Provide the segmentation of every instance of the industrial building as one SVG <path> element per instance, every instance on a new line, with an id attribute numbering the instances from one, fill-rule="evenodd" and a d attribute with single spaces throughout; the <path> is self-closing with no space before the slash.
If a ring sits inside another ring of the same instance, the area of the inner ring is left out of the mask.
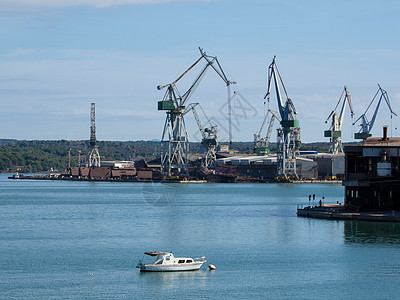
<path id="1" fill-rule="evenodd" d="M 322 153 L 314 152 L 316 153 L 302 154 L 296 159 L 305 158 L 310 159 L 317 163 L 318 171 L 318 178 L 322 179 L 326 179 L 334 177 L 338 179 L 343 179 L 345 171 L 345 158 L 344 154 L 340 153 L 335 154 L 331 153 Z"/>
<path id="2" fill-rule="evenodd" d="M 217 160 L 217 171 L 218 167 L 229 166 L 235 166 L 236 172 L 241 175 L 248 176 L 265 179 L 273 179 L 276 177 L 277 163 L 278 160 L 276 155 L 268 155 L 264 156 L 234 156 L 225 158 L 221 158 Z M 318 164 L 311 159 L 300 157 L 296 158 L 296 173 L 300 179 L 314 179 L 318 178 Z"/>
<path id="3" fill-rule="evenodd" d="M 95 179 L 99 180 L 114 179 L 132 179 L 136 174 L 136 170 L 133 168 L 121 168 L 109 166 L 108 167 L 103 166 L 99 167 L 71 167 L 68 174 L 64 174 L 64 176 L 70 176 L 70 178 L 81 179 Z"/>
<path id="4" fill-rule="evenodd" d="M 359 146 L 349 146 L 345 147 L 345 164 L 346 172 L 345 179 L 343 183 L 345 187 L 345 203 L 347 208 L 359 211 L 372 210 L 400 210 L 400 138 L 387 138 L 387 129 L 385 126 L 383 138 L 367 138 L 363 144 Z"/>
<path id="5" fill-rule="evenodd" d="M 101 165 L 102 167 L 106 167 L 121 168 L 119 169 L 126 168 L 134 168 L 134 161 L 101 161 Z"/>

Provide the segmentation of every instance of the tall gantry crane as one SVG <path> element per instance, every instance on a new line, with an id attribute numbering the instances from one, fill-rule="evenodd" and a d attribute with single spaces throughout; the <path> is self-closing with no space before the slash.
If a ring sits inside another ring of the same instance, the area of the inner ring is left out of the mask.
<path id="1" fill-rule="evenodd" d="M 90 119 L 91 123 L 90 132 L 90 139 L 89 146 L 90 150 L 88 154 L 88 159 L 87 163 L 89 167 L 99 167 L 100 165 L 100 158 L 96 137 L 95 113 L 95 103 L 91 103 L 91 110 Z"/>
<path id="2" fill-rule="evenodd" d="M 260 129 L 258 133 L 254 134 L 254 144 L 253 153 L 259 154 L 260 155 L 267 154 L 269 153 L 269 149 L 268 149 L 275 119 L 276 120 L 280 122 L 281 122 L 281 118 L 279 116 L 277 111 L 274 111 L 269 109 L 265 115 L 263 122 Z M 265 125 L 266 124 L 268 119 L 269 119 L 269 123 L 266 136 L 262 137 Z"/>
<path id="3" fill-rule="evenodd" d="M 353 108 L 351 100 L 351 94 L 348 90 L 346 86 L 344 86 L 344 89 L 338 101 L 334 110 L 330 114 L 325 122 L 326 124 L 331 118 L 331 125 L 329 130 L 324 131 L 324 137 L 330 137 L 329 152 L 333 154 L 343 153 L 343 150 L 341 134 L 341 129 L 343 122 L 344 115 L 345 111 L 346 103 L 347 102 L 350 108 L 351 112 L 351 117 L 353 121 L 354 113 Z M 341 102 L 342 102 L 341 109 L 338 115 L 337 110 Z M 343 103 L 342 101 L 343 98 Z"/>
<path id="4" fill-rule="evenodd" d="M 271 87 L 274 81 L 279 114 L 281 118 L 280 127 L 278 131 L 277 168 L 277 175 L 280 177 L 297 177 L 296 168 L 296 149 L 301 146 L 299 121 L 295 118 L 297 113 L 294 105 L 291 99 L 289 98 L 281 76 L 276 64 L 276 56 L 274 56 L 273 60 L 269 67 L 268 74 L 268 85 L 266 97 L 269 102 L 269 98 L 271 91 Z M 286 100 L 283 99 L 280 91 L 280 84 L 284 90 L 286 96 Z"/>
<path id="5" fill-rule="evenodd" d="M 218 146 L 217 133 L 218 129 L 217 126 L 210 121 L 205 112 L 199 103 L 192 103 L 187 106 L 184 112 L 184 116 L 187 112 L 192 111 L 200 132 L 202 136 L 201 144 L 205 150 L 202 160 L 202 165 L 207 168 L 215 166 L 216 158 L 216 147 Z M 199 107 L 209 126 L 210 127 L 205 127 L 201 121 L 200 117 L 195 107 Z"/>
<path id="6" fill-rule="evenodd" d="M 354 126 L 360 119 L 361 121 L 361 125 L 360 123 L 361 128 L 359 132 L 354 134 L 354 138 L 357 139 L 361 139 L 365 140 L 372 135 L 370 133 L 372 129 L 376 119 L 377 113 L 379 109 L 379 108 L 383 98 L 384 99 L 390 111 L 391 115 L 391 120 L 394 114 L 396 116 L 398 115 L 392 110 L 387 92 L 381 88 L 381 87 L 378 83 L 378 89 L 376 93 L 368 106 L 366 110 L 353 124 Z M 380 95 L 377 105 L 370 121 L 367 119 L 366 114 L 374 101 L 377 97 L 379 93 Z"/>
<path id="7" fill-rule="evenodd" d="M 166 88 L 167 90 L 162 101 L 158 101 L 158 110 L 166 110 L 166 118 L 161 141 L 161 170 L 164 175 L 170 176 L 174 173 L 177 175 L 189 176 L 188 159 L 189 145 L 185 122 L 183 113 L 186 105 L 200 83 L 209 67 L 215 70 L 228 87 L 229 94 L 229 86 L 235 82 L 228 80 L 216 56 L 208 56 L 200 47 L 199 49 L 201 56 L 186 71 L 170 84 L 159 86 L 156 88 L 159 90 Z M 206 64 L 189 89 L 181 96 L 175 84 L 202 60 L 204 60 Z"/>

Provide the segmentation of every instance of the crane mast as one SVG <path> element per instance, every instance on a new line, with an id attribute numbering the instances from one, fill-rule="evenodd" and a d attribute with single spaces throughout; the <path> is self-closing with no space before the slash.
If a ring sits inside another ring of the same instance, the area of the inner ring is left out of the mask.
<path id="1" fill-rule="evenodd" d="M 200 47 L 199 49 L 201 56 L 183 73 L 173 82 L 169 84 L 157 87 L 158 91 L 166 87 L 167 90 L 162 101 L 158 101 L 158 110 L 166 110 L 166 118 L 161 141 L 161 170 L 164 175 L 169 176 L 174 175 L 187 177 L 189 174 L 188 156 L 189 150 L 189 145 L 188 136 L 184 119 L 184 112 L 186 104 L 197 88 L 207 71 L 210 67 L 215 70 L 228 87 L 232 84 L 237 83 L 228 80 L 216 56 L 208 56 Z M 175 84 L 202 60 L 204 60 L 206 64 L 191 86 L 182 96 L 180 94 Z"/>
<path id="2" fill-rule="evenodd" d="M 90 120 L 91 124 L 90 129 L 90 139 L 89 146 L 90 150 L 87 157 L 88 157 L 87 165 L 90 167 L 99 167 L 100 165 L 100 158 L 96 137 L 95 113 L 95 103 L 91 103 L 91 109 Z"/>
<path id="3" fill-rule="evenodd" d="M 387 92 L 381 88 L 381 87 L 378 83 L 378 89 L 366 110 L 353 124 L 354 125 L 359 121 L 361 120 L 361 125 L 360 123 L 361 128 L 359 132 L 354 134 L 354 138 L 357 139 L 362 139 L 364 140 L 372 135 L 370 133 L 372 129 L 375 122 L 376 118 L 382 99 L 384 99 L 389 109 L 391 114 L 392 119 L 393 115 L 397 116 L 397 114 L 392 110 Z M 370 121 L 368 119 L 366 115 L 369 109 L 377 97 L 379 93 L 380 95 L 377 105 Z"/>
<path id="4" fill-rule="evenodd" d="M 217 133 L 217 125 L 213 125 L 207 116 L 201 105 L 198 103 L 190 103 L 183 114 L 185 114 L 190 111 L 192 111 L 200 132 L 202 136 L 201 144 L 205 150 L 202 159 L 202 165 L 207 168 L 215 166 L 216 158 L 216 147 L 218 146 Z M 199 107 L 202 113 L 210 127 L 204 127 L 203 123 L 202 123 L 198 113 L 195 107 Z"/>
<path id="5" fill-rule="evenodd" d="M 290 176 L 297 177 L 296 168 L 296 148 L 301 146 L 299 121 L 296 118 L 297 112 L 291 99 L 289 98 L 281 76 L 276 64 L 276 57 L 274 57 L 272 62 L 269 67 L 268 72 L 268 82 L 267 93 L 264 99 L 266 98 L 270 101 L 271 87 L 274 82 L 279 114 L 281 118 L 280 125 L 278 132 L 277 168 L 277 176 L 282 177 L 286 177 Z M 286 101 L 283 100 L 279 85 L 281 84 L 286 96 Z"/>
<path id="6" fill-rule="evenodd" d="M 269 148 L 268 150 L 270 140 L 272 133 L 274 122 L 276 120 L 280 122 L 281 120 L 279 116 L 277 111 L 274 111 L 269 109 L 265 115 L 263 122 L 260 129 L 258 133 L 254 134 L 254 144 L 253 153 L 260 154 L 260 155 L 269 153 Z M 262 136 L 263 131 L 269 117 L 270 116 L 266 137 L 264 139 Z"/>
<path id="7" fill-rule="evenodd" d="M 347 101 L 351 111 L 351 117 L 353 120 L 354 113 L 351 98 L 351 94 L 348 90 L 346 86 L 344 86 L 344 89 L 338 101 L 334 110 L 330 114 L 325 122 L 326 124 L 331 118 L 331 124 L 329 130 L 324 131 L 324 136 L 330 138 L 329 148 L 329 152 L 333 154 L 343 153 L 343 150 L 341 134 L 341 129 L 343 122 L 346 104 Z M 341 103 L 341 108 L 339 113 L 336 111 Z"/>

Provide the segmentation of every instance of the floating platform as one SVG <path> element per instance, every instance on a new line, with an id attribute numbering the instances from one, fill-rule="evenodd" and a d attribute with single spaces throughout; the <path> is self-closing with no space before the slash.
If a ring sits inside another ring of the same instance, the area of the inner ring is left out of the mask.
<path id="1" fill-rule="evenodd" d="M 347 211 L 343 205 L 339 204 L 327 204 L 320 206 L 309 206 L 303 207 L 302 205 L 298 205 L 297 210 L 297 216 L 302 217 L 323 219 L 340 220 L 355 220 L 366 221 L 389 222 L 400 222 L 400 211 L 367 211 L 359 212 Z"/>

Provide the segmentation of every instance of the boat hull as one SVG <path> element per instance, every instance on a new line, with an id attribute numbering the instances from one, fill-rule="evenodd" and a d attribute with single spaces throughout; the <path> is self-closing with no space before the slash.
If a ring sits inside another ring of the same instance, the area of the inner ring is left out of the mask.
<path id="1" fill-rule="evenodd" d="M 190 271 L 195 271 L 200 269 L 204 262 L 194 262 L 196 263 L 188 264 L 181 264 L 165 265 L 145 264 L 140 266 L 140 271 L 143 272 L 169 272 Z"/>

